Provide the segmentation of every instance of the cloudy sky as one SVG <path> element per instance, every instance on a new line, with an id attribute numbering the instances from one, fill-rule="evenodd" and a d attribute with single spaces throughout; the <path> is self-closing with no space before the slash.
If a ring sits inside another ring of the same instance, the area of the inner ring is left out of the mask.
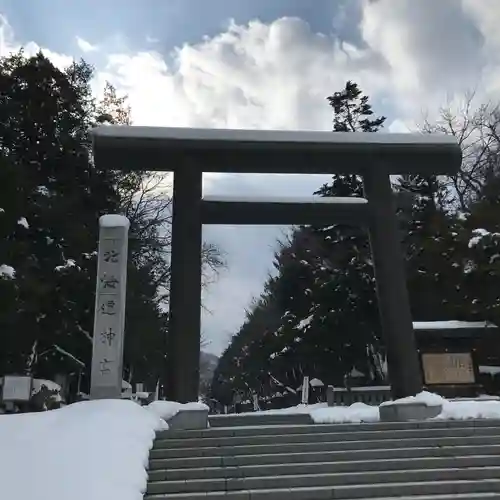
<path id="1" fill-rule="evenodd" d="M 475 89 L 477 102 L 500 97 L 500 0 L 117 0 L 88 0 L 81 2 L 62 0 L 0 0 L 0 56 L 24 46 L 28 54 L 41 48 L 56 64 L 63 66 L 81 56 L 96 67 L 94 86 L 97 94 L 107 80 L 129 96 L 135 125 L 317 130 L 330 130 L 332 118 L 324 98 L 342 87 L 347 79 L 355 80 L 371 98 L 377 113 L 387 115 L 390 131 L 409 131 L 426 115 L 435 116 L 440 106 L 459 103 L 465 92 Z M 206 297 L 210 314 L 203 314 L 203 330 L 211 352 L 219 353 L 227 344 L 230 335 L 236 331 L 252 296 L 258 295 L 270 266 L 275 242 L 282 228 L 256 228 L 209 227 L 204 230 L 205 238 L 220 245 L 226 253 L 229 267 Z M 326 180 L 321 178 L 213 175 L 204 178 L 204 191 L 211 194 L 280 195 L 309 195 Z"/>

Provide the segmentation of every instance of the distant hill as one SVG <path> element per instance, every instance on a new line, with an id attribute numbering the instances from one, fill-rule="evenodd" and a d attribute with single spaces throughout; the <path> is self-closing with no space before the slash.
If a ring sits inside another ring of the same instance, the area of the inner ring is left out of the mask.
<path id="1" fill-rule="evenodd" d="M 216 355 L 201 350 L 200 357 L 200 384 L 201 388 L 205 388 L 209 386 L 211 382 L 214 371 L 217 366 L 219 359 Z"/>

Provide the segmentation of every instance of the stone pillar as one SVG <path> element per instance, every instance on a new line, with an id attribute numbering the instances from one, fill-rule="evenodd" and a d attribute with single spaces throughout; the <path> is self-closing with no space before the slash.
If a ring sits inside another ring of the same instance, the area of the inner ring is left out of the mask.
<path id="1" fill-rule="evenodd" d="M 194 166 L 184 166 L 174 172 L 171 263 L 170 304 L 170 316 L 169 320 L 166 387 L 167 400 L 177 401 L 182 403 L 198 401 L 200 344 L 201 268 L 202 233 L 201 212 L 202 184 L 202 171 Z"/>
<path id="2" fill-rule="evenodd" d="M 118 215 L 103 215 L 99 221 L 100 230 L 97 275 L 93 345 L 90 398 L 95 399 L 120 399 L 122 391 L 122 381 L 125 311 L 127 263 L 129 221 L 126 217 Z"/>
<path id="3" fill-rule="evenodd" d="M 393 398 L 400 398 L 417 394 L 422 390 L 421 374 L 413 329 L 400 237 L 393 194 L 389 175 L 378 170 L 364 175 L 364 190 L 370 204 L 370 240 L 376 277 L 378 301 L 382 329 L 387 350 L 387 358 L 389 375 Z"/>

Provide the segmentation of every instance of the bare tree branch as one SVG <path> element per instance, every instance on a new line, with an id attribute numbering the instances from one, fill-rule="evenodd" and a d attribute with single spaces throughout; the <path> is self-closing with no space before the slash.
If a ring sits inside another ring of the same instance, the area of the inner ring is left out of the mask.
<path id="1" fill-rule="evenodd" d="M 420 128 L 423 133 L 438 132 L 453 135 L 461 146 L 463 157 L 461 168 L 457 175 L 449 177 L 446 184 L 452 194 L 452 201 L 461 211 L 466 212 L 471 203 L 479 196 L 491 169 L 496 168 L 500 146 L 500 113 L 499 106 L 489 103 L 474 107 L 475 94 L 471 92 L 465 95 L 462 104 L 455 109 L 445 108 L 440 109 L 440 118 L 436 123 L 432 123 L 426 118 Z"/>

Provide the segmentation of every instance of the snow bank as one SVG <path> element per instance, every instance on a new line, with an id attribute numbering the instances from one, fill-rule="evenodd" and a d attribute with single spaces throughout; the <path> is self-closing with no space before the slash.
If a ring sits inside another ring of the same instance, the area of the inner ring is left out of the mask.
<path id="1" fill-rule="evenodd" d="M 436 394 L 424 391 L 415 396 L 411 396 L 393 401 L 386 402 L 381 404 L 381 406 L 396 404 L 400 405 L 418 403 L 422 403 L 428 406 L 437 406 L 441 405 L 446 401 L 442 397 Z"/>
<path id="2" fill-rule="evenodd" d="M 310 405 L 300 404 L 296 406 L 285 408 L 274 409 L 258 411 L 259 412 L 243 412 L 237 415 L 254 416 L 265 414 L 292 414 L 311 413 L 314 409 L 327 408 L 327 403 L 318 403 Z"/>
<path id="3" fill-rule="evenodd" d="M 315 423 L 329 424 L 334 423 L 350 423 L 373 422 L 379 421 L 379 409 L 375 406 L 370 406 L 363 403 L 355 403 L 348 407 L 326 407 L 313 409 L 310 413 L 311 417 Z"/>
<path id="4" fill-rule="evenodd" d="M 380 406 L 388 404 L 407 404 L 419 402 L 432 406 L 442 405 L 442 412 L 433 419 L 442 420 L 492 419 L 500 419 L 500 399 L 484 396 L 473 399 L 459 400 L 448 400 L 434 393 L 423 391 L 418 395 L 384 403 Z M 309 413 L 314 422 L 323 424 L 334 423 L 351 423 L 374 422 L 379 421 L 379 407 L 358 403 L 348 406 L 338 406 L 328 407 L 326 403 L 320 403 L 311 405 L 300 405 L 288 408 L 269 410 L 243 414 L 247 415 L 276 414 L 288 414 Z"/>
<path id="5" fill-rule="evenodd" d="M 480 419 L 500 419 L 500 401 L 491 400 L 451 401 L 444 400 L 442 411 L 436 419 L 441 420 L 457 420 Z"/>
<path id="6" fill-rule="evenodd" d="M 483 374 L 487 374 L 493 376 L 499 374 L 500 374 L 500 366 L 480 365 L 479 368 L 479 373 Z"/>
<path id="7" fill-rule="evenodd" d="M 7 499 L 30 500 L 142 500 L 147 482 L 146 465 L 156 431 L 168 428 L 165 422 L 152 412 L 146 411 L 134 402 L 117 400 L 103 400 L 77 403 L 60 409 L 40 413 L 9 415 L 0 415 L 0 473 L 1 497 Z"/>
<path id="8" fill-rule="evenodd" d="M 243 413 L 239 415 L 247 416 L 266 414 L 300 414 L 309 413 L 312 419 L 316 423 L 346 423 L 375 422 L 379 420 L 379 411 L 377 406 L 371 406 L 361 403 L 355 403 L 348 407 L 342 406 L 328 407 L 326 403 L 319 403 L 308 405 L 301 404 L 293 407 L 267 410 L 256 412 Z"/>
<path id="9" fill-rule="evenodd" d="M 182 404 L 182 403 L 167 401 L 155 401 L 144 407 L 155 415 L 165 420 L 168 420 L 177 414 L 180 410 L 191 410 L 208 411 L 209 407 L 203 403 L 195 402 Z"/>

